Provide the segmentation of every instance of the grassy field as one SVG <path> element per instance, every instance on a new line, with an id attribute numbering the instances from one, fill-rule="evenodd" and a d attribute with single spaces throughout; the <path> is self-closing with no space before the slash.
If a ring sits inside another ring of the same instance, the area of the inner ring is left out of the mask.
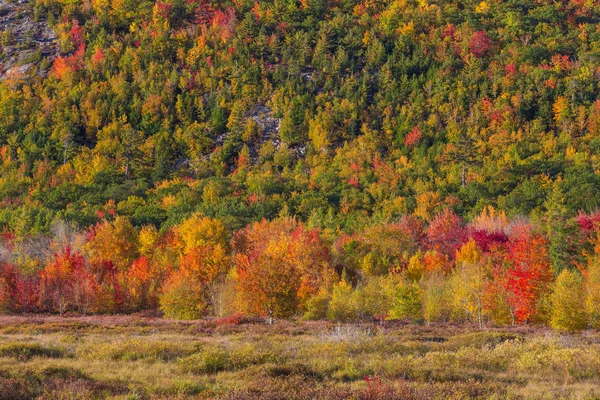
<path id="1" fill-rule="evenodd" d="M 105 398 L 138 399 L 171 398 L 276 399 L 364 399 L 571 398 L 600 398 L 600 336 L 597 332 L 563 335 L 542 329 L 528 328 L 478 330 L 474 327 L 456 326 L 426 326 L 395 324 L 376 324 L 341 326 L 327 323 L 281 322 L 268 326 L 258 323 L 233 324 L 216 321 L 180 322 L 138 317 L 0 317 L 0 399 L 82 399 Z"/>

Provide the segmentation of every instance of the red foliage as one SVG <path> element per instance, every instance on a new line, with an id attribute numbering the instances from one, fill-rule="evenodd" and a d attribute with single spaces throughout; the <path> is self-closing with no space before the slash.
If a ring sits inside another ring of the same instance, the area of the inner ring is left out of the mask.
<path id="1" fill-rule="evenodd" d="M 236 15 L 235 10 L 231 7 L 229 7 L 223 11 L 221 10 L 217 10 L 213 13 L 212 24 L 220 29 L 221 37 L 225 40 L 229 39 L 232 36 L 236 19 Z"/>
<path id="2" fill-rule="evenodd" d="M 67 73 L 81 69 L 84 65 L 85 47 L 84 43 L 78 47 L 76 51 L 73 55 L 66 57 L 59 56 L 55 60 L 53 66 L 52 72 L 58 79 L 62 79 Z"/>
<path id="3" fill-rule="evenodd" d="M 456 38 L 456 28 L 454 25 L 450 24 L 449 24 L 443 29 L 441 38 L 444 39 L 447 37 L 449 37 L 453 40 L 457 39 Z"/>
<path id="4" fill-rule="evenodd" d="M 157 301 L 156 299 L 151 299 L 151 293 L 150 293 L 153 281 L 153 272 L 151 268 L 150 261 L 147 257 L 143 256 L 134 261 L 128 270 L 125 276 L 126 286 L 128 295 L 126 308 L 130 310 L 145 310 L 156 305 Z"/>
<path id="5" fill-rule="evenodd" d="M 156 4 L 157 10 L 159 15 L 167 20 L 170 16 L 173 8 L 173 4 L 169 3 L 165 3 L 158 1 Z"/>
<path id="6" fill-rule="evenodd" d="M 192 20 L 193 23 L 201 25 L 207 25 L 211 23 L 214 17 L 215 9 L 211 4 L 204 0 L 188 0 L 187 3 L 190 4 L 195 4 L 197 5 L 194 12 L 194 16 Z"/>
<path id="7" fill-rule="evenodd" d="M 73 25 L 70 31 L 70 35 L 73 46 L 75 49 L 79 49 L 81 47 L 85 45 L 83 28 L 80 26 L 78 21 L 77 20 L 73 20 Z"/>
<path id="8" fill-rule="evenodd" d="M 471 232 L 471 236 L 475 241 L 480 249 L 485 252 L 487 252 L 497 246 L 505 245 L 509 241 L 509 237 L 505 233 L 501 232 L 489 232 L 482 230 L 475 230 Z"/>
<path id="9" fill-rule="evenodd" d="M 37 275 L 32 275 L 26 276 L 22 274 L 10 264 L 0 264 L 0 276 L 5 282 L 10 298 L 9 302 L 11 311 L 16 312 L 32 312 L 36 311 L 39 303 L 39 279 Z"/>
<path id="10" fill-rule="evenodd" d="M 384 385 L 382 378 L 376 375 L 370 375 L 363 378 L 366 386 L 366 396 L 370 399 L 388 398 L 388 394 L 389 388 Z"/>
<path id="11" fill-rule="evenodd" d="M 437 214 L 432 221 L 426 231 L 428 244 L 433 249 L 453 259 L 457 250 L 468 240 L 467 233 L 463 220 L 450 209 L 446 209 Z"/>
<path id="12" fill-rule="evenodd" d="M 474 34 L 471 40 L 468 48 L 470 53 L 474 55 L 475 57 L 480 58 L 487 54 L 491 46 L 491 41 L 487 35 L 486 31 L 479 31 Z"/>
<path id="13" fill-rule="evenodd" d="M 415 126 L 405 137 L 404 139 L 404 143 L 407 147 L 411 147 L 411 148 L 415 146 L 419 143 L 422 138 L 422 133 L 419 127 Z"/>
<path id="14" fill-rule="evenodd" d="M 509 247 L 509 258 L 511 265 L 507 273 L 507 279 L 505 283 L 505 288 L 510 295 L 508 301 L 513 311 L 515 322 L 519 323 L 529 321 L 535 312 L 536 303 L 539 297 L 540 292 L 547 288 L 553 277 L 549 259 L 546 240 L 542 236 L 524 233 L 511 240 Z"/>
<path id="15" fill-rule="evenodd" d="M 96 291 L 96 283 L 94 278 L 88 270 L 86 266 L 84 258 L 81 254 L 72 252 L 68 245 L 63 251 L 54 255 L 52 262 L 49 263 L 40 274 L 41 280 L 41 295 L 42 308 L 49 311 L 56 311 L 62 314 L 70 309 L 77 309 L 80 311 L 85 312 L 90 303 Z"/>
<path id="16" fill-rule="evenodd" d="M 518 71 L 516 67 L 512 62 L 505 67 L 505 72 L 506 76 L 517 75 L 518 73 Z"/>
<path id="17" fill-rule="evenodd" d="M 353 187 L 358 188 L 360 187 L 360 185 L 358 181 L 355 177 L 353 177 L 349 179 L 348 184 Z"/>
<path id="18" fill-rule="evenodd" d="M 217 326 L 232 325 L 240 325 L 248 322 L 249 321 L 247 317 L 243 314 L 241 313 L 236 313 L 234 314 L 226 317 L 220 318 L 215 319 L 215 323 Z"/>
<path id="19" fill-rule="evenodd" d="M 8 287 L 11 288 L 12 298 L 11 310 L 22 313 L 29 313 L 37 311 L 40 298 L 40 290 L 39 292 L 40 284 L 39 277 L 35 275 L 25 275 L 18 273 L 16 273 L 12 282 L 12 289 L 10 282 Z"/>
<path id="20" fill-rule="evenodd" d="M 573 65 L 569 59 L 569 56 L 565 55 L 556 54 L 552 56 L 551 62 L 554 68 L 558 68 L 559 70 L 564 71 L 572 69 Z"/>
<path id="21" fill-rule="evenodd" d="M 247 201 L 249 205 L 256 204 L 258 201 L 259 203 L 260 198 L 257 194 L 253 193 L 254 194 L 249 195 Z"/>
<path id="22" fill-rule="evenodd" d="M 105 56 L 102 50 L 101 49 L 97 49 L 95 53 L 93 54 L 91 59 L 94 64 L 97 65 L 101 64 L 104 61 L 105 57 Z"/>
<path id="23" fill-rule="evenodd" d="M 587 213 L 580 212 L 576 218 L 578 224 L 585 234 L 590 233 L 596 228 L 600 222 L 600 210 L 591 214 L 585 214 Z"/>

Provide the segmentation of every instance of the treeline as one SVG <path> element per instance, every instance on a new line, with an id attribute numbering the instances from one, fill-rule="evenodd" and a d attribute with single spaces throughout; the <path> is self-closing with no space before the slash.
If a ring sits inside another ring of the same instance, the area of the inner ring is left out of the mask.
<path id="1" fill-rule="evenodd" d="M 223 318 L 240 314 L 260 316 L 268 319 L 297 317 L 338 321 L 367 321 L 377 319 L 396 319 L 431 322 L 462 322 L 499 325 L 531 323 L 546 324 L 558 329 L 571 330 L 600 327 L 600 213 L 579 215 L 574 221 L 577 229 L 562 244 L 570 253 L 566 263 L 552 256 L 553 249 L 545 234 L 524 219 L 511 220 L 490 207 L 468 224 L 449 209 L 439 213 L 427 224 L 413 216 L 404 217 L 395 222 L 375 225 L 358 234 L 348 235 L 308 228 L 293 218 L 283 216 L 270 222 L 263 220 L 232 233 L 221 221 L 197 214 L 162 234 L 152 224 L 136 230 L 127 218 L 108 216 L 89 230 L 78 231 L 64 222 L 54 223 L 54 235 L 22 241 L 6 234 L 2 242 L 2 261 L 0 265 L 0 310 L 7 313 L 127 313 L 160 310 L 169 318 L 193 319 L 211 316 Z"/>

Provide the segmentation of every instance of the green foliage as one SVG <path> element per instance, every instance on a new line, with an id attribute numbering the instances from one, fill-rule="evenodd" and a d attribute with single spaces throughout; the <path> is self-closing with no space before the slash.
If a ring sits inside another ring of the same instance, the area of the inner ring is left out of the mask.
<path id="1" fill-rule="evenodd" d="M 65 356 L 65 350 L 58 348 L 45 346 L 35 343 L 26 343 L 9 343 L 0 345 L 0 357 L 10 357 L 22 360 L 28 360 L 35 357 L 52 358 L 60 358 Z"/>
<path id="2" fill-rule="evenodd" d="M 404 281 L 397 284 L 393 291 L 392 307 L 389 311 L 388 319 L 406 319 L 416 321 L 421 320 L 423 315 L 422 304 L 422 293 L 420 285 L 414 282 L 406 282 Z"/>
<path id="3" fill-rule="evenodd" d="M 306 305 L 306 311 L 304 315 L 304 319 L 309 320 L 322 320 L 327 318 L 328 307 L 331 299 L 331 295 L 325 291 L 322 291 L 309 299 Z"/>
<path id="4" fill-rule="evenodd" d="M 277 215 L 284 207 L 303 220 L 327 218 L 328 228 L 353 231 L 408 212 L 428 218 L 443 205 L 451 205 L 462 215 L 473 216 L 486 204 L 499 205 L 511 214 L 568 215 L 600 207 L 598 176 L 598 86 L 595 82 L 595 26 L 600 20 L 595 5 L 546 5 L 527 0 L 519 4 L 468 3 L 459 8 L 449 1 L 421 9 L 412 3 L 307 1 L 303 3 L 178 1 L 168 3 L 122 2 L 111 8 L 106 2 L 47 1 L 31 4 L 35 16 L 47 16 L 63 52 L 45 78 L 0 83 L 0 202 L 11 209 L 11 218 L 2 216 L 1 223 L 20 236 L 49 231 L 49 222 L 61 211 L 87 225 L 94 223 L 97 210 L 111 200 L 118 204 L 134 195 L 144 200 L 117 211 L 130 217 L 136 226 L 152 223 L 165 229 L 183 214 L 199 210 L 210 216 L 228 215 L 230 228 Z M 197 197 L 196 189 L 217 177 L 229 180 L 225 190 L 212 200 Z M 551 255 L 556 268 L 568 263 L 572 250 L 560 244 L 563 233 L 553 235 Z M 391 268 L 389 254 L 363 254 L 365 271 Z M 178 205 L 164 204 L 163 187 L 180 180 L 172 189 Z M 27 60 L 48 66 L 37 51 Z"/>
<path id="5" fill-rule="evenodd" d="M 438 274 L 434 274 L 422 281 L 423 289 L 423 318 L 427 323 L 434 322 L 444 322 L 449 320 L 452 312 L 449 289 L 446 280 Z"/>
<path id="6" fill-rule="evenodd" d="M 167 286 L 164 290 L 160 298 L 160 308 L 167 318 L 187 320 L 192 320 L 201 318 L 205 314 L 206 308 L 206 302 L 203 291 L 200 285 L 194 281 L 192 277 L 176 276 Z"/>
<path id="7" fill-rule="evenodd" d="M 557 278 L 552 296 L 552 315 L 550 323 L 553 328 L 560 330 L 578 330 L 583 329 L 587 326 L 585 308 L 585 300 L 582 288 L 582 277 L 578 272 L 574 271 L 564 270 Z"/>
<path id="8" fill-rule="evenodd" d="M 233 371 L 247 368 L 254 365 L 260 365 L 268 363 L 282 363 L 283 357 L 271 351 L 259 348 L 251 343 L 244 345 L 236 345 L 232 348 L 228 348 L 210 346 L 197 353 L 185 358 L 179 359 L 179 366 L 182 371 L 197 374 L 213 374 L 223 371 Z"/>
<path id="9" fill-rule="evenodd" d="M 327 310 L 327 318 L 334 321 L 345 322 L 356 320 L 358 317 L 356 308 L 353 302 L 353 287 L 343 278 L 338 284 L 334 286 Z"/>

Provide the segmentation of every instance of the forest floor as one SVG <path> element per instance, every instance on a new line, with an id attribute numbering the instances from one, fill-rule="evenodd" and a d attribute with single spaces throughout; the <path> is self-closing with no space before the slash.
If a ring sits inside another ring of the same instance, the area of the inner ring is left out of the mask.
<path id="1" fill-rule="evenodd" d="M 431 326 L 397 323 L 340 325 L 324 322 L 278 322 L 272 326 L 257 323 L 232 324 L 221 321 L 184 322 L 131 316 L 83 317 L 0 317 L 0 399 L 83 399 L 106 398 L 138 399 L 165 398 L 286 399 L 445 399 L 489 398 L 500 399 L 600 398 L 600 333 L 593 331 L 570 334 L 560 334 L 546 329 L 531 327 L 478 329 L 473 326 Z"/>

